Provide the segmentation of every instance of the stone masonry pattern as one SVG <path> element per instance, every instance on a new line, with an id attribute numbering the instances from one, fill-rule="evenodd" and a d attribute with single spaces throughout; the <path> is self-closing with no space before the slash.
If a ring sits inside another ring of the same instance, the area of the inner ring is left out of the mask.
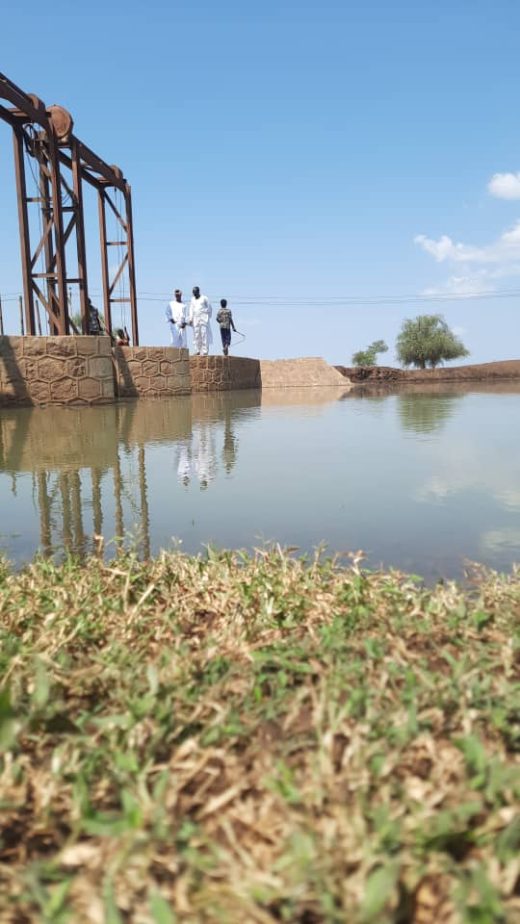
<path id="1" fill-rule="evenodd" d="M 38 405 L 57 404 L 77 406 L 107 403 L 114 401 L 114 387 L 110 341 L 109 337 L 68 336 L 38 337 L 4 336 L 0 338 L 0 405 Z"/>
<path id="2" fill-rule="evenodd" d="M 162 397 L 191 394 L 191 387 L 189 353 L 187 349 L 179 349 L 171 347 L 115 347 L 113 352 L 116 396 L 121 397 Z"/>
<path id="3" fill-rule="evenodd" d="M 261 387 L 260 362 L 251 358 L 215 356 L 191 356 L 190 361 L 192 392 L 203 392 L 237 390 Z"/>

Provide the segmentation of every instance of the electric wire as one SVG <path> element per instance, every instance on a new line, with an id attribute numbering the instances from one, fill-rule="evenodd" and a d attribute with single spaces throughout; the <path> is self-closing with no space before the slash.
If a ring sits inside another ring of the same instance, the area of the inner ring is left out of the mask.
<path id="1" fill-rule="evenodd" d="M 364 305 L 372 306 L 385 305 L 398 305 L 413 302 L 433 303 L 438 302 L 463 302 L 479 300 L 487 301 L 520 297 L 520 289 L 512 290 L 499 290 L 495 292 L 478 292 L 469 294 L 431 295 L 426 294 L 381 296 L 335 296 L 310 298 L 275 296 L 227 296 L 235 305 L 248 306 L 285 307 L 302 307 L 325 306 L 340 307 L 344 304 L 349 306 Z M 140 300 L 150 302 L 161 302 L 168 301 L 170 294 L 138 292 L 137 296 Z M 19 294 L 2 295 L 2 301 L 18 301 Z M 92 289 L 92 294 L 97 297 L 102 294 L 101 290 Z"/>

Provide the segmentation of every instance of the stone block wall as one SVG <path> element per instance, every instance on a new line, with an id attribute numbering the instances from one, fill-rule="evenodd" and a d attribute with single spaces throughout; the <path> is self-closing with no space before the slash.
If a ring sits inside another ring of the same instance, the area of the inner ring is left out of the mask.
<path id="1" fill-rule="evenodd" d="M 192 392 L 222 391 L 261 388 L 260 361 L 248 358 L 213 355 L 209 356 L 191 356 L 190 361 Z"/>
<path id="2" fill-rule="evenodd" d="M 171 347 L 115 347 L 113 351 L 115 383 L 117 397 L 164 397 L 190 394 L 191 390 L 189 353 L 187 349 L 179 349 Z"/>
<path id="3" fill-rule="evenodd" d="M 77 406 L 108 403 L 114 400 L 114 387 L 110 341 L 109 337 L 72 336 L 54 337 L 12 337 L 2 336 L 0 340 L 0 405 L 41 405 L 56 404 Z"/>

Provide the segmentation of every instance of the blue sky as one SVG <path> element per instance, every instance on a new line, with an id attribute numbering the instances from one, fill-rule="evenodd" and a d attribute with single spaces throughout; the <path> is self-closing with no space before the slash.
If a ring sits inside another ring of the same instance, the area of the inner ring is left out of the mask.
<path id="1" fill-rule="evenodd" d="M 2 14 L 0 69 L 27 91 L 68 107 L 74 116 L 76 134 L 110 163 L 119 163 L 133 188 L 141 337 L 146 344 L 168 341 L 163 306 L 171 289 L 199 284 L 214 302 L 227 295 L 246 340 L 239 353 L 256 356 L 324 355 L 329 361 L 348 363 L 352 352 L 381 337 L 392 347 L 403 319 L 425 311 L 440 311 L 462 336 L 474 362 L 519 357 L 518 306 L 520 282 L 520 123 L 518 112 L 520 7 L 512 0 L 356 2 L 265 0 L 254 5 L 234 0 L 161 3 L 54 3 L 50 13 L 31 0 Z M 8 327 L 16 327 L 16 302 L 5 300 L 21 291 L 9 128 L 0 122 L 0 287 Z M 93 207 L 89 202 L 88 245 L 92 292 L 100 292 Z"/>

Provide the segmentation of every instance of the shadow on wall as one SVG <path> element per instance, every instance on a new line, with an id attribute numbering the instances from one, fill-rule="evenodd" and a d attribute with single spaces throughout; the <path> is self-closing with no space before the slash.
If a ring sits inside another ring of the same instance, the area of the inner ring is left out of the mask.
<path id="1" fill-rule="evenodd" d="M 107 403 L 114 401 L 114 385 L 109 337 L 38 336 L 0 337 L 0 405 L 71 405 L 84 406 Z"/>
<path id="2" fill-rule="evenodd" d="M 21 338 L 2 336 L 0 340 L 0 406 L 30 402 L 31 397 L 28 391 L 26 381 L 26 370 L 24 361 L 20 354 L 18 342 Z"/>

